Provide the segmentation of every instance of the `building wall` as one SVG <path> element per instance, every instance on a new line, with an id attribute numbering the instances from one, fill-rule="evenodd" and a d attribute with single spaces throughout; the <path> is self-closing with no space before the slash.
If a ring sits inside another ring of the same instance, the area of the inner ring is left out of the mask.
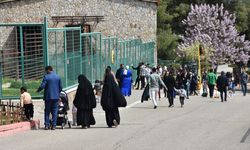
<path id="1" fill-rule="evenodd" d="M 140 0 L 19 0 L 21 1 L 16 1 L 5 3 L 0 4 L 0 23 L 21 22 L 42 22 L 44 16 L 63 16 L 88 15 L 92 16 L 101 15 L 105 17 L 105 21 L 98 24 L 94 30 L 101 32 L 106 36 L 111 35 L 115 35 L 122 39 L 140 38 L 146 41 L 156 41 L 157 17 L 157 3 L 138 1 Z M 50 22 L 50 26 L 54 26 L 52 22 Z"/>

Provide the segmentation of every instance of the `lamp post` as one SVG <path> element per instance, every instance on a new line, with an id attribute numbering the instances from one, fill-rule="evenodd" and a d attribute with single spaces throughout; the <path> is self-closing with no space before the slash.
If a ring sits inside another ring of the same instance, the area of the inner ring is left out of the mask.
<path id="1" fill-rule="evenodd" d="M 198 78 L 199 76 L 198 83 L 198 89 L 201 89 L 202 78 L 201 73 L 202 75 L 201 70 L 202 72 L 201 65 L 201 56 L 205 55 L 204 54 L 204 49 L 203 45 L 199 45 L 198 50 Z"/>

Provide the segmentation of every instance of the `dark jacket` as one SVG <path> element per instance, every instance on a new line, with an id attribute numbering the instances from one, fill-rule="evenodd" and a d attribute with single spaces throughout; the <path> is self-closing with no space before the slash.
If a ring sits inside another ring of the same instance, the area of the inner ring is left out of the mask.
<path id="1" fill-rule="evenodd" d="M 59 98 L 60 93 L 62 90 L 62 86 L 60 77 L 54 72 L 53 71 L 45 75 L 41 84 L 37 91 L 38 92 L 39 92 L 44 89 L 44 98 L 42 99 L 47 100 L 52 100 L 50 99 L 58 100 Z"/>
<path id="2" fill-rule="evenodd" d="M 228 81 L 227 77 L 224 75 L 220 76 L 219 76 L 216 82 L 218 90 L 218 91 L 225 90 L 229 84 Z"/>
<path id="3" fill-rule="evenodd" d="M 169 76 L 164 76 L 163 79 L 163 81 L 166 86 L 169 92 L 170 91 L 174 91 L 174 87 L 176 86 L 175 78 L 171 75 L 167 75 Z"/>
<path id="4" fill-rule="evenodd" d="M 139 67 L 133 67 L 132 65 L 132 67 L 133 70 L 137 70 L 137 76 L 141 75 L 140 74 L 140 69 L 141 65 L 137 66 Z"/>

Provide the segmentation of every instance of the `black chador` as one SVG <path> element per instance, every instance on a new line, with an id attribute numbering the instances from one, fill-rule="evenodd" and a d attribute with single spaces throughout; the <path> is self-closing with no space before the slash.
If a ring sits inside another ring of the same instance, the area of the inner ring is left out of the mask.
<path id="1" fill-rule="evenodd" d="M 119 88 L 114 79 L 114 74 L 113 76 L 110 69 L 106 69 L 106 70 L 103 89 L 102 93 L 101 104 L 102 107 L 105 112 L 106 118 L 106 122 L 108 126 L 108 127 L 117 126 L 119 123 L 120 125 L 120 117 L 118 107 L 126 107 L 127 103 Z"/>
<path id="2" fill-rule="evenodd" d="M 89 125 L 95 125 L 95 120 L 93 114 L 93 108 L 97 107 L 96 106 L 96 101 L 92 86 L 92 85 L 88 79 L 83 75 L 79 75 L 78 80 L 79 84 L 77 90 L 73 103 L 77 109 L 77 125 L 81 125 L 82 127 L 83 128 L 87 128 L 91 126 Z"/>

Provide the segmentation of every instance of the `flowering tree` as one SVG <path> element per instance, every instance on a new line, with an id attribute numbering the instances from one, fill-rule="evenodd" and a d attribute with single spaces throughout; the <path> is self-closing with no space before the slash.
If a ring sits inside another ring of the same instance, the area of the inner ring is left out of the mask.
<path id="1" fill-rule="evenodd" d="M 203 4 L 199 5 L 191 5 L 191 10 L 188 15 L 186 19 L 183 20 L 183 24 L 187 27 L 185 33 L 181 38 L 183 42 L 179 46 L 178 44 L 177 54 L 183 57 L 187 55 L 186 50 L 194 44 L 199 43 L 203 45 L 207 51 L 209 57 L 208 60 L 214 65 L 231 62 L 242 62 L 246 64 L 249 60 L 249 56 L 248 52 L 250 49 L 250 42 L 245 39 L 245 35 L 239 35 L 235 27 L 235 16 L 230 13 L 224 9 L 223 5 L 214 5 Z"/>

